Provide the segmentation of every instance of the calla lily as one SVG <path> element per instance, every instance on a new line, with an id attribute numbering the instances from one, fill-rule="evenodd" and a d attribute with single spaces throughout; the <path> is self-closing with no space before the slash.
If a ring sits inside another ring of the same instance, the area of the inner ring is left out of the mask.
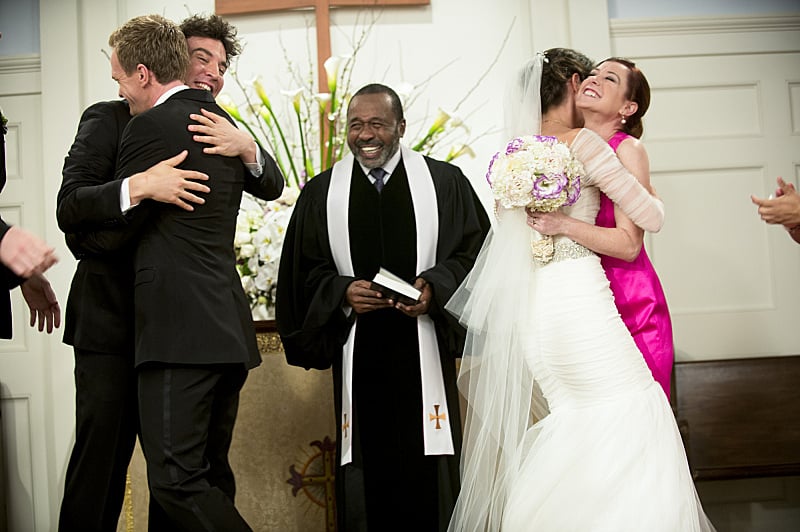
<path id="1" fill-rule="evenodd" d="M 271 103 L 264 87 L 262 79 L 260 75 L 259 77 L 255 78 L 252 84 L 255 89 L 258 96 L 266 108 L 271 109 Z"/>
<path id="2" fill-rule="evenodd" d="M 324 112 L 329 102 L 331 101 L 332 97 L 331 93 L 316 93 L 312 96 L 318 103 L 320 108 L 320 112 Z"/>
<path id="3" fill-rule="evenodd" d="M 326 72 L 328 87 L 330 92 L 334 93 L 336 89 L 338 76 L 340 67 L 345 62 L 345 58 L 341 56 L 331 56 L 325 61 L 323 65 Z"/>
<path id="4" fill-rule="evenodd" d="M 227 94 L 223 94 L 217 97 L 217 104 L 234 119 L 240 122 L 244 122 L 244 121 L 237 107 L 232 100 Z"/>
<path id="5" fill-rule="evenodd" d="M 329 105 L 332 107 L 334 106 L 333 95 L 332 93 L 317 93 L 312 96 L 317 102 L 319 106 L 319 121 L 320 132 L 325 131 L 322 129 L 326 121 L 326 111 Z M 325 161 L 326 148 L 323 135 L 320 133 L 320 162 L 324 165 Z M 327 122 L 330 126 L 331 122 L 330 114 L 327 114 L 328 119 Z"/>
<path id="6" fill-rule="evenodd" d="M 313 170 L 310 158 L 307 153 L 303 117 L 301 112 L 302 96 L 304 92 L 304 88 L 299 88 L 294 90 L 282 91 L 283 94 L 291 98 L 297 121 L 302 159 L 305 172 L 309 175 L 313 175 Z M 299 178 L 296 176 L 296 181 L 299 186 Z"/>
<path id="7" fill-rule="evenodd" d="M 470 132 L 470 128 L 463 120 L 460 116 L 450 112 L 450 119 L 448 125 L 452 128 L 462 128 L 468 135 Z"/>
<path id="8" fill-rule="evenodd" d="M 347 66 L 352 57 L 340 56 L 331 56 L 324 62 L 323 67 L 325 68 L 328 86 L 331 97 L 329 110 L 331 114 L 335 114 L 338 110 L 337 105 L 340 99 L 337 95 L 337 90 L 338 78 L 343 64 L 346 73 Z M 333 144 L 331 140 L 335 137 L 336 131 L 336 122 L 328 118 L 327 125 L 327 134 L 324 133 L 323 124 L 320 123 L 320 152 L 322 167 L 326 168 L 332 165 L 334 155 Z M 323 108 L 320 113 L 320 119 L 325 117 Z M 343 79 L 347 77 L 343 72 Z M 350 80 L 345 80 L 347 85 Z"/>
<path id="9" fill-rule="evenodd" d="M 291 90 L 285 90 L 281 91 L 282 94 L 289 97 L 292 101 L 293 107 L 296 113 L 299 113 L 300 111 L 302 100 L 303 88 L 299 88 Z"/>
<path id="10" fill-rule="evenodd" d="M 443 130 L 445 125 L 450 119 L 450 115 L 439 107 L 435 120 L 426 134 L 412 149 L 416 151 L 420 151 L 425 148 L 428 143 L 439 133 Z"/>
<path id="11" fill-rule="evenodd" d="M 261 76 L 255 78 L 252 84 L 255 89 L 257 94 L 263 105 L 257 109 L 256 114 L 262 118 L 273 138 L 273 146 L 282 146 L 290 165 L 291 170 L 291 174 L 294 178 L 295 184 L 299 184 L 297 171 L 292 156 L 292 152 L 288 144 L 284 133 L 267 94 Z M 289 181 L 289 175 L 286 171 L 281 161 L 281 158 L 276 151 L 275 155 L 276 160 L 287 182 Z M 295 111 L 299 114 L 299 104 L 295 104 Z M 250 130 L 249 124 L 243 122 L 248 128 Z M 252 135 L 257 138 L 255 134 Z"/>
<path id="12" fill-rule="evenodd" d="M 468 155 L 472 158 L 475 158 L 475 153 L 469 145 L 465 144 L 457 144 L 452 146 L 445 160 L 447 163 L 455 159 L 464 155 Z"/>
<path id="13" fill-rule="evenodd" d="M 268 126 L 271 126 L 272 120 L 272 116 L 266 106 L 262 106 L 258 108 L 257 112 L 259 116 L 263 119 Z"/>
<path id="14" fill-rule="evenodd" d="M 437 116 L 429 131 L 434 133 L 442 129 L 451 117 L 451 115 L 440 108 L 438 111 Z"/>

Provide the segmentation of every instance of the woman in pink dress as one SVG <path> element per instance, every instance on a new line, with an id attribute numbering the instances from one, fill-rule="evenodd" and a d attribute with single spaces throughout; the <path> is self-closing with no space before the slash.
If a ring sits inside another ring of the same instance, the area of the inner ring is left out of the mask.
<path id="1" fill-rule="evenodd" d="M 601 255 L 601 262 L 609 281 L 617 309 L 635 341 L 654 377 L 669 398 L 674 351 L 671 321 L 666 299 L 659 279 L 643 245 L 643 231 L 629 220 L 605 195 L 601 195 L 600 209 L 594 226 L 574 219 L 557 212 L 539 217 L 539 232 L 551 234 L 563 234 Z M 650 91 L 646 78 L 634 63 L 624 59 L 610 58 L 600 63 L 582 83 L 576 102 L 578 109 L 582 111 L 586 128 L 594 131 L 607 140 L 616 153 L 621 163 L 646 187 L 650 186 L 649 161 L 644 147 L 639 139 L 643 131 L 641 119 L 649 107 Z"/>

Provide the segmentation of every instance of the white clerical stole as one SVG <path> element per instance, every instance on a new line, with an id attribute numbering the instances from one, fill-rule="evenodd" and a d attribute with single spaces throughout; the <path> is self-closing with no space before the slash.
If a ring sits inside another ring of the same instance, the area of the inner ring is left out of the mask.
<path id="1" fill-rule="evenodd" d="M 434 323 L 428 314 L 417 317 L 417 324 L 422 384 L 422 410 L 425 455 L 454 455 L 454 449 L 448 408 Z M 403 163 L 406 170 L 415 214 L 417 258 L 416 270 L 418 274 L 435 265 L 438 234 L 438 209 L 433 179 L 422 155 L 401 145 Z M 327 198 L 327 218 L 329 242 L 338 273 L 344 276 L 354 276 L 351 254 L 348 222 L 349 195 L 354 159 L 351 153 L 333 166 Z M 357 316 L 343 349 L 342 366 L 342 409 L 340 422 L 341 466 L 352 462 L 352 434 L 353 428 L 352 401 L 353 351 L 358 322 Z"/>

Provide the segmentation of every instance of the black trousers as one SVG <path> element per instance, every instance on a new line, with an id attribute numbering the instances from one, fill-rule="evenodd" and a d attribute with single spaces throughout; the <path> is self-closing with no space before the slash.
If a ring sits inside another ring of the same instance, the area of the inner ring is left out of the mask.
<path id="1" fill-rule="evenodd" d="M 58 526 L 59 532 L 115 532 L 124 497 L 126 474 L 134 447 L 138 429 L 136 378 L 132 354 L 111 354 L 75 349 L 76 425 L 75 443 L 68 464 Z"/>
<path id="2" fill-rule="evenodd" d="M 185 365 L 149 363 L 137 368 L 142 447 L 146 460 L 151 498 L 158 506 L 150 505 L 150 532 L 170 530 L 235 532 L 251 530 L 234 506 L 235 482 L 228 458 L 239 401 L 239 393 L 246 379 L 247 371 L 243 364 Z"/>

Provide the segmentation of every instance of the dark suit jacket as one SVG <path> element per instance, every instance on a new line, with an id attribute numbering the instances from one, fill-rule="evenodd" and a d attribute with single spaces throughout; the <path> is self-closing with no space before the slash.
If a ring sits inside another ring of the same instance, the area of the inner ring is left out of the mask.
<path id="1" fill-rule="evenodd" d="M 203 153 L 203 145 L 192 140 L 192 133 L 187 130 L 190 112 L 199 114 L 202 107 L 230 119 L 215 103 L 210 93 L 195 89 L 186 89 L 174 94 L 163 103 L 133 118 L 126 128 L 121 141 L 117 177 L 130 176 L 187 148 L 190 154 L 181 166 L 207 173 L 211 192 L 204 195 L 206 202 L 190 213 L 172 205 L 145 202 L 134 210 L 134 216 L 146 220 L 135 246 L 135 353 L 137 365 L 151 361 L 179 364 L 243 363 L 252 368 L 260 362 L 250 310 L 235 267 L 233 240 L 237 215 L 245 182 L 246 170 L 239 159 Z"/>
<path id="2" fill-rule="evenodd" d="M 24 280 L 17 276 L 4 266 L 0 264 L 0 338 L 9 339 L 12 337 L 13 324 L 12 320 L 10 290 L 19 285 Z M 5 137 L 5 129 L 0 130 L 0 192 L 4 187 L 6 180 Z M 10 227 L 0 217 L 0 242 Z"/>
<path id="3" fill-rule="evenodd" d="M 96 253 L 84 245 L 82 235 L 100 228 L 125 228 L 129 222 L 120 210 L 120 181 L 115 179 L 119 140 L 130 118 L 128 106 L 124 101 L 98 102 L 85 110 L 81 118 L 73 144 L 65 158 L 62 184 L 57 197 L 57 220 L 60 228 L 65 234 L 68 247 L 79 261 L 72 282 L 66 306 L 63 342 L 79 349 L 116 354 L 133 354 L 133 250 L 125 249 Z"/>
<path id="4" fill-rule="evenodd" d="M 65 318 L 64 342 L 80 349 L 121 354 L 131 353 L 134 345 L 133 243 L 138 236 L 138 228 L 134 209 L 125 216 L 120 210 L 121 179 L 115 179 L 119 144 L 124 129 L 130 119 L 128 107 L 123 101 L 98 102 L 87 108 L 81 119 L 74 142 L 65 160 L 62 185 L 58 193 L 57 216 L 59 226 L 65 233 L 67 245 L 79 261 L 68 299 Z M 281 194 L 284 180 L 274 159 L 262 150 L 264 165 L 261 175 L 255 177 L 247 173 L 244 189 L 262 199 L 273 199 Z"/>

